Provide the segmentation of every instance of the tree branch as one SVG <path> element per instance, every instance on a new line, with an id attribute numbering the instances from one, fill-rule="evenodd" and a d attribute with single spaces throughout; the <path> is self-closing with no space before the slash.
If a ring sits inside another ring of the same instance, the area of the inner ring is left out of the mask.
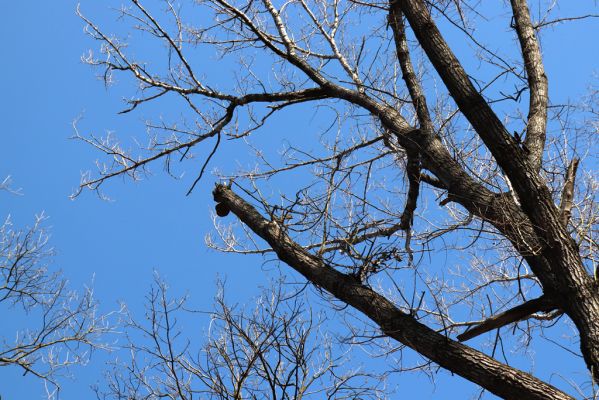
<path id="1" fill-rule="evenodd" d="M 535 34 L 526 0 L 511 0 L 511 4 L 516 30 L 525 64 L 530 92 L 529 101 L 529 111 L 524 144 L 529 151 L 528 158 L 529 162 L 535 171 L 540 171 L 546 136 L 548 92 L 548 84 L 544 69 L 541 53 Z"/>
<path id="2" fill-rule="evenodd" d="M 342 273 L 324 263 L 322 259 L 308 252 L 292 240 L 278 223 L 265 219 L 254 207 L 238 196 L 227 186 L 217 185 L 213 192 L 215 201 L 226 204 L 233 213 L 255 233 L 268 242 L 279 258 L 315 285 L 324 289 L 342 301 L 359 310 L 380 326 L 384 333 L 416 351 L 445 368 L 467 379 L 480 385 L 491 392 L 506 399 L 573 399 L 570 396 L 524 372 L 503 364 L 485 354 L 452 340 L 420 323 L 413 317 L 403 312 L 387 299 L 348 275 Z"/>
<path id="3" fill-rule="evenodd" d="M 576 173 L 580 160 L 580 159 L 575 157 L 571 161 L 567 169 L 566 176 L 564 181 L 564 185 L 561 196 L 560 209 L 560 213 L 561 221 L 564 227 L 566 227 L 570 219 L 572 206 L 573 204 L 574 188 Z"/>
<path id="4" fill-rule="evenodd" d="M 400 10 L 396 8 L 391 8 L 388 16 L 389 24 L 393 31 L 396 50 L 403 76 L 404 81 L 405 81 L 413 103 L 420 126 L 420 132 L 426 135 L 433 136 L 433 125 L 422 88 L 415 73 L 410 59 L 409 50 L 405 34 L 405 27 L 403 21 L 403 17 Z M 420 173 L 421 169 L 420 156 L 420 151 L 407 150 L 407 163 L 406 170 L 409 183 L 409 188 L 405 207 L 401 217 L 401 228 L 406 231 L 409 239 L 411 225 L 412 227 L 414 213 L 416 209 L 420 186 Z M 409 247 L 407 240 L 406 247 Z"/>
<path id="5" fill-rule="evenodd" d="M 413 223 L 414 215 L 417 206 L 417 202 L 420 189 L 420 156 L 411 152 L 407 152 L 408 159 L 407 161 L 406 170 L 409 183 L 409 187 L 405 207 L 400 219 L 401 221 L 400 228 L 406 231 L 410 230 Z"/>
<path id="6" fill-rule="evenodd" d="M 420 126 L 420 130 L 431 135 L 433 134 L 433 126 L 426 102 L 426 98 L 416 75 L 410 59 L 409 49 L 405 34 L 405 27 L 403 21 L 403 16 L 400 9 L 392 7 L 389 12 L 388 19 L 393 32 L 397 55 L 405 82 L 412 100 Z"/>
<path id="7" fill-rule="evenodd" d="M 527 318 L 532 314 L 538 312 L 549 312 L 558 308 L 546 295 L 540 297 L 526 302 L 499 314 L 492 316 L 473 328 L 468 330 L 457 336 L 457 339 L 462 342 L 473 338 L 490 331 Z"/>

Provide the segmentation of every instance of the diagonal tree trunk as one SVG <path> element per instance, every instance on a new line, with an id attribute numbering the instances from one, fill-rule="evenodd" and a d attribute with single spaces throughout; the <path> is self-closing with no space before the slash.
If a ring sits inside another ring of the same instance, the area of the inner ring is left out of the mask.
<path id="1" fill-rule="evenodd" d="M 378 325 L 384 333 L 421 354 L 445 368 L 477 384 L 495 394 L 507 399 L 544 399 L 548 400 L 573 399 L 570 396 L 524 372 L 508 366 L 480 352 L 436 332 L 420 323 L 412 316 L 401 311 L 391 302 L 371 289 L 363 285 L 353 277 L 342 273 L 327 265 L 319 258 L 292 241 L 278 222 L 265 219 L 256 209 L 224 185 L 217 185 L 213 192 L 215 201 L 226 206 L 245 224 L 255 233 L 268 242 L 280 259 L 305 277 L 308 281 L 330 293 L 340 300 L 350 305 L 363 313 Z"/>

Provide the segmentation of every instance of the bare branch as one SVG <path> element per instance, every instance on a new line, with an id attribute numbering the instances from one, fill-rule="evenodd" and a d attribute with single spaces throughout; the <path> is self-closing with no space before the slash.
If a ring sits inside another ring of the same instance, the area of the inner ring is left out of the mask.
<path id="1" fill-rule="evenodd" d="M 501 313 L 495 315 L 486 319 L 485 321 L 457 336 L 459 341 L 464 341 L 468 340 L 495 329 L 498 329 L 509 324 L 520 321 L 526 318 L 530 318 L 533 313 L 542 312 L 549 313 L 557 308 L 554 303 L 548 296 L 541 296 L 541 297 L 531 300 L 526 301 L 526 302 Z"/>
<path id="2" fill-rule="evenodd" d="M 328 291 L 339 299 L 359 310 L 378 324 L 384 333 L 419 352 L 442 366 L 450 367 L 452 371 L 480 385 L 493 393 L 506 398 L 520 399 L 523 395 L 533 399 L 571 399 L 571 397 L 523 372 L 510 368 L 483 354 L 433 331 L 418 322 L 411 316 L 400 311 L 387 299 L 361 284 L 353 278 L 339 272 L 327 265 L 319 258 L 307 252 L 291 240 L 276 222 L 266 220 L 250 205 L 225 186 L 218 184 L 213 193 L 216 201 L 226 204 L 236 216 L 258 235 L 268 242 L 281 260 L 303 275 L 312 283 Z M 484 362 L 486 369 L 479 368 Z"/>
<path id="3" fill-rule="evenodd" d="M 0 227 L 0 306 L 4 312 L 12 314 L 21 312 L 27 315 L 27 326 L 18 326 L 14 324 L 19 318 L 6 318 L 4 327 L 12 329 L 15 335 L 13 340 L 4 337 L 0 343 L 0 367 L 17 367 L 22 369 L 24 374 L 30 373 L 55 389 L 50 391 L 52 397 L 60 388 L 59 377 L 72 366 L 86 364 L 94 349 L 111 349 L 103 335 L 114 332 L 107 315 L 98 315 L 98 305 L 91 288 L 87 288 L 79 293 L 68 289 L 66 281 L 59 272 L 52 273 L 46 265 L 53 253 L 48 243 L 48 235 L 43 225 L 46 218 L 43 214 L 36 217 L 35 224 L 30 228 L 20 230 L 14 229 L 11 219 L 7 218 Z"/>
<path id="4" fill-rule="evenodd" d="M 518 36 L 527 74 L 530 93 L 529 110 L 524 143 L 528 152 L 528 159 L 535 171 L 540 171 L 545 143 L 547 119 L 548 89 L 548 84 L 544 69 L 541 53 L 526 0 L 511 0 L 516 32 Z"/>
<path id="5" fill-rule="evenodd" d="M 253 308 L 235 306 L 227 304 L 224 285 L 220 283 L 213 311 L 208 313 L 191 311 L 187 307 L 187 298 L 170 298 L 166 283 L 157 277 L 154 286 L 147 297 L 147 318 L 145 322 L 129 315 L 128 332 L 131 336 L 126 345 L 130 359 L 115 362 L 105 373 L 109 384 L 107 388 L 96 387 L 96 395 L 103 399 L 135 399 L 159 397 L 190 399 L 196 396 L 221 399 L 268 398 L 287 400 L 305 398 L 359 398 L 374 400 L 386 398 L 382 391 L 385 376 L 344 366 L 345 356 L 341 350 L 332 346 L 331 337 L 322 333 L 322 322 L 305 304 L 298 293 L 284 293 L 279 283 L 275 284 L 255 299 Z M 198 347 L 196 336 L 193 341 L 185 338 L 178 319 L 190 313 L 210 316 L 205 343 Z"/>
<path id="6" fill-rule="evenodd" d="M 576 174 L 580 160 L 581 159 L 574 157 L 568 166 L 561 195 L 560 210 L 561 221 L 564 226 L 567 226 L 570 220 L 573 203 Z"/>
<path id="7" fill-rule="evenodd" d="M 219 240 L 206 239 L 209 246 L 222 251 L 263 255 L 271 261 L 273 252 L 293 259 L 293 255 L 338 274 L 330 292 L 349 290 L 348 296 L 363 287 L 382 295 L 394 306 L 369 313 L 390 323 L 394 317 L 411 327 L 414 320 L 438 333 L 452 334 L 459 327 L 485 325 L 483 316 L 540 292 L 571 318 L 550 321 L 553 315 L 537 315 L 516 326 L 520 340 L 507 341 L 499 334 L 493 351 L 501 349 L 506 365 L 482 362 L 464 372 L 462 358 L 456 371 L 440 343 L 473 358 L 480 356 L 421 330 L 437 347 L 445 367 L 464 376 L 504 376 L 494 370 L 508 365 L 508 353 L 525 352 L 546 328 L 573 323 L 580 337 L 581 353 L 591 374 L 599 374 L 599 292 L 588 272 L 596 267 L 597 184 L 588 155 L 592 155 L 597 112 L 591 97 L 578 104 L 548 106 L 547 84 L 531 14 L 540 14 L 539 26 L 555 16 L 549 3 L 547 11 L 521 0 L 504 3 L 501 16 L 486 15 L 487 7 L 461 0 L 438 2 L 403 0 L 381 3 L 300 0 L 280 3 L 270 0 L 208 0 L 195 3 L 203 18 L 186 21 L 171 1 L 164 1 L 165 19 L 135 0 L 118 15 L 148 40 L 148 52 L 132 51 L 134 41 L 107 34 L 86 18 L 88 34 L 100 43 L 101 57 L 87 56 L 84 61 L 101 68 L 108 85 L 118 73 L 137 83 L 138 94 L 126 101 L 128 113 L 149 102 L 169 105 L 174 99 L 181 122 L 145 122 L 149 141 L 135 155 L 114 138 L 78 137 L 102 151 L 108 162 L 98 161 L 99 176 L 85 176 L 82 185 L 97 189 L 107 179 L 123 173 L 136 179 L 148 172 L 150 163 L 161 158 L 170 175 L 172 159 L 190 160 L 197 149 L 206 155 L 198 178 L 205 174 L 225 140 L 235 140 L 249 150 L 247 156 L 214 170 L 221 181 L 230 180 L 268 214 L 266 232 L 274 243 L 278 234 L 281 246 L 269 248 L 254 234 L 256 226 L 216 218 L 238 211 L 219 200 L 214 219 Z M 470 44 L 478 63 L 456 57 L 436 25 L 444 29 L 446 20 Z M 516 29 L 520 45 L 486 40 L 478 28 L 489 19 Z M 380 335 L 378 328 L 365 319 L 347 326 L 355 338 L 373 344 Z M 402 335 L 406 327 L 384 326 L 382 333 L 430 356 L 431 348 Z M 203 68 L 210 56 L 232 72 L 226 79 Z M 231 397 L 250 377 L 248 370 L 261 359 L 252 357 L 252 364 L 235 372 L 245 381 L 222 392 Z M 573 153 L 581 158 L 579 178 L 563 164 Z M 518 104 L 528 87 L 531 93 L 527 112 Z M 449 261 L 444 268 L 427 268 L 442 255 Z M 275 126 L 276 141 L 257 136 Z M 203 140 L 218 136 L 215 147 L 203 149 Z M 313 280 L 325 300 L 331 300 L 321 284 Z M 385 344 L 382 355 L 395 351 L 394 344 Z M 293 104 L 302 114 L 286 114 Z M 272 370 L 266 381 L 276 384 Z M 415 367 L 430 368 L 432 360 Z M 178 396 L 185 392 L 182 379 Z"/>

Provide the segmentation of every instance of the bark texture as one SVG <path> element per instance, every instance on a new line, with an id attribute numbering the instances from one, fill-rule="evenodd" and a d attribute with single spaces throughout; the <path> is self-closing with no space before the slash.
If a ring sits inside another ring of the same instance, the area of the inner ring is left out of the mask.
<path id="1" fill-rule="evenodd" d="M 546 97 L 546 82 L 536 41 L 530 27 L 523 21 L 529 17 L 525 1 L 512 1 L 520 42 L 522 46 L 530 84 L 531 96 L 529 128 L 534 132 L 531 141 L 532 163 L 527 154 L 507 131 L 490 106 L 472 84 L 466 72 L 447 44 L 433 20 L 424 2 L 417 0 L 398 0 L 390 4 L 392 11 L 404 13 L 422 47 L 461 111 L 481 138 L 509 179 L 518 197 L 522 210 L 532 227 L 531 238 L 536 236 L 538 247 L 529 254 L 522 251 L 522 245 L 512 241 L 542 282 L 545 293 L 553 299 L 575 323 L 581 335 L 581 351 L 588 368 L 595 380 L 599 381 L 599 293 L 596 283 L 585 269 L 576 244 L 561 221 L 560 213 L 552 198 L 549 190 L 538 174 L 539 154 L 533 155 L 543 150 L 540 141 L 545 135 L 537 130 L 545 128 L 544 122 L 546 115 L 543 104 Z M 466 206 L 461 199 L 456 200 Z"/>

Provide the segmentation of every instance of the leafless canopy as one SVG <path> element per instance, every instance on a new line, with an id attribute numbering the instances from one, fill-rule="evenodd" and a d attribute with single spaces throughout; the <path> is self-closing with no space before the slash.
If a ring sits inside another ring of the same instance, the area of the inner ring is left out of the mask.
<path id="1" fill-rule="evenodd" d="M 208 331 L 191 340 L 189 334 L 192 330 L 183 328 L 185 324 L 194 326 L 193 317 L 204 314 L 189 311 L 187 298 L 170 298 L 166 283 L 156 276 L 155 284 L 147 297 L 147 311 L 143 320 L 130 315 L 128 320 L 128 340 L 125 346 L 131 357 L 128 361 L 114 363 L 106 377 L 107 384 L 97 388 L 97 397 L 104 399 L 233 399 L 384 399 L 384 376 L 362 371 L 347 364 L 343 350 L 332 346 L 331 338 L 325 333 L 317 316 L 310 314 L 297 296 L 286 297 L 278 288 L 265 292 L 257 298 L 253 309 L 227 305 L 223 286 L 215 298 L 215 310 L 209 314 Z M 199 336 L 208 338 L 203 346 L 198 346 Z"/>
<path id="2" fill-rule="evenodd" d="M 597 184 L 592 171 L 597 127 L 596 90 L 576 104 L 552 104 L 539 41 L 541 30 L 566 22 L 582 23 L 596 15 L 561 15 L 555 2 L 537 2 L 531 11 L 526 0 L 512 0 L 501 5 L 464 1 L 395 0 L 388 3 L 327 0 L 200 0 L 193 2 L 164 1 L 154 8 L 132 0 L 118 11 L 125 29 L 120 36 L 107 33 L 100 25 L 81 13 L 90 36 L 100 43 L 100 53 L 86 55 L 83 60 L 99 68 L 107 85 L 119 78 L 135 82 L 138 89 L 122 113 L 148 109 L 157 104 L 171 104 L 179 121 L 170 123 L 167 108 L 160 108 L 162 118 L 145 124 L 150 137 L 137 154 L 115 138 L 76 134 L 77 138 L 93 145 L 108 157 L 98 162 L 98 174 L 85 174 L 80 187 L 99 191 L 107 179 L 123 174 L 140 180 L 154 161 L 163 160 L 166 170 L 177 177 L 175 161 L 195 160 L 200 152 L 189 194 L 212 162 L 217 165 L 220 182 L 213 191 L 218 216 L 233 215 L 240 224 L 225 226 L 216 218 L 216 236 L 208 236 L 208 244 L 223 251 L 273 255 L 301 274 L 321 292 L 363 313 L 379 332 L 445 368 L 504 398 L 561 399 L 572 398 L 551 385 L 492 357 L 514 331 L 521 335 L 515 346 L 526 351 L 533 338 L 549 336 L 553 329 L 581 339 L 559 344 L 581 355 L 590 376 L 599 380 L 599 290 L 593 274 L 596 269 Z M 498 331 L 489 353 L 460 342 L 494 330 Z M 253 157 L 232 167 L 227 150 L 246 143 Z M 470 47 L 459 60 L 446 38 L 465 41 Z M 578 394 L 594 396 L 591 377 Z M 497 32 L 495 36 L 484 35 L 485 29 Z"/>
<path id="3" fill-rule="evenodd" d="M 48 266 L 54 250 L 48 245 L 49 235 L 44 227 L 45 215 L 36 216 L 34 225 L 25 229 L 16 229 L 10 216 L 6 216 L 0 228 L 0 308 L 4 317 L 2 325 L 4 336 L 0 338 L 0 367 L 16 367 L 21 369 L 24 374 L 31 374 L 41 379 L 46 387 L 48 398 L 55 398 L 60 387 L 58 377 L 67 373 L 70 366 L 86 364 L 92 350 L 100 348 L 107 349 L 104 334 L 111 332 L 112 328 L 105 316 L 99 315 L 97 311 L 97 304 L 91 288 L 78 292 L 69 289 L 66 281 L 59 272 L 52 272 Z M 0 195 L 2 190 L 20 194 L 20 190 L 11 189 L 8 177 L 0 186 Z M 12 318 L 20 313 L 27 316 L 27 324 L 17 325 L 18 318 Z"/>

